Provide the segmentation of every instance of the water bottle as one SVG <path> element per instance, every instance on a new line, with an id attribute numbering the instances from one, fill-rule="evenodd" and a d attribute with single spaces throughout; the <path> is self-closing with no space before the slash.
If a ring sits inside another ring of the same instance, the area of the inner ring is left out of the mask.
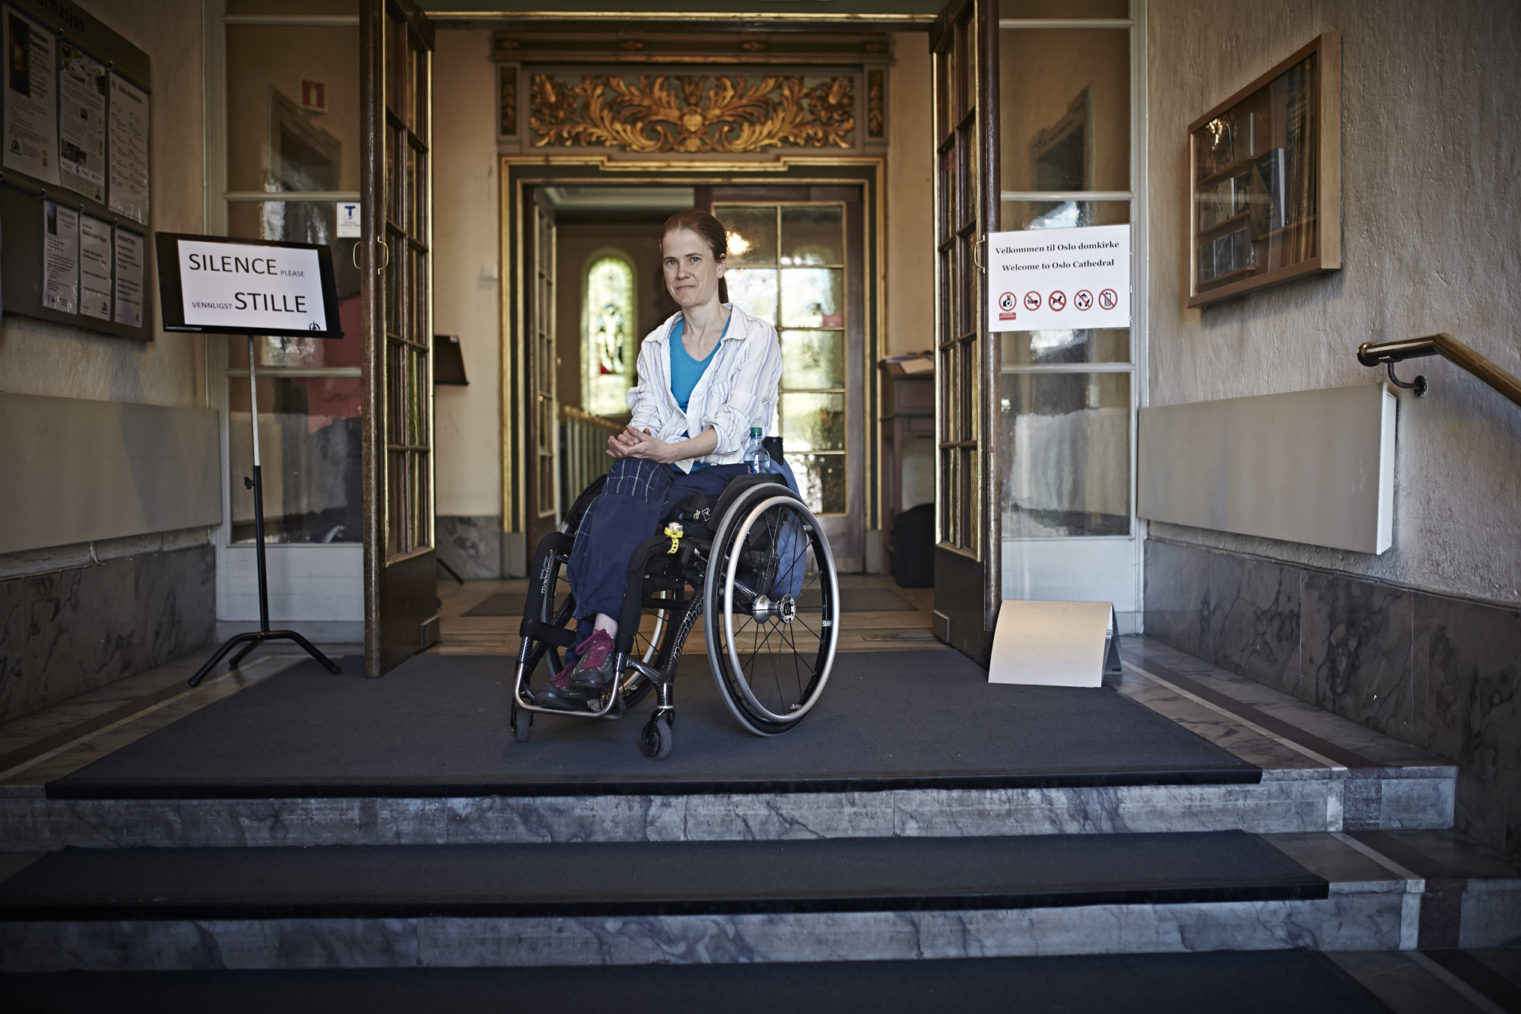
<path id="1" fill-rule="evenodd" d="M 771 473 L 777 470 L 773 460 L 763 446 L 764 432 L 762 427 L 756 426 L 751 428 L 749 438 L 744 448 L 743 459 L 750 473 Z"/>

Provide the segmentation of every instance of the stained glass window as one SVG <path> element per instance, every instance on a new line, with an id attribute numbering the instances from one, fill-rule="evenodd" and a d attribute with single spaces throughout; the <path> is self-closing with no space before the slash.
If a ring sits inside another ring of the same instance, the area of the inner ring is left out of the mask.
<path id="1" fill-rule="evenodd" d="M 626 394 L 632 383 L 635 353 L 633 292 L 634 288 L 633 268 L 629 260 L 617 255 L 606 255 L 595 259 L 587 270 L 583 303 L 583 343 L 584 407 L 595 415 L 615 416 L 627 413 Z"/>

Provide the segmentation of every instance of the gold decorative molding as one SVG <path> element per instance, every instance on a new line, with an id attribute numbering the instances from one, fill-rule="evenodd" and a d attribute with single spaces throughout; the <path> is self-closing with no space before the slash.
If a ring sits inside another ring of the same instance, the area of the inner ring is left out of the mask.
<path id="1" fill-rule="evenodd" d="M 516 136 L 518 132 L 518 93 L 517 89 L 518 67 L 507 65 L 498 67 L 499 79 L 499 134 L 506 137 Z"/>
<path id="2" fill-rule="evenodd" d="M 533 147 L 611 148 L 636 153 L 752 153 L 781 148 L 853 148 L 856 123 L 854 77 L 849 75 L 805 80 L 802 76 L 690 75 L 642 75 L 635 79 L 614 75 L 583 75 L 578 82 L 546 73 L 530 76 L 530 128 Z"/>
<path id="3" fill-rule="evenodd" d="M 719 33 L 672 32 L 668 29 L 610 32 L 590 30 L 562 31 L 500 30 L 492 34 L 494 60 L 565 67 L 604 63 L 631 63 L 668 65 L 705 64 L 815 66 L 836 68 L 887 67 L 891 61 L 890 37 L 881 33 L 765 32 Z"/>
<path id="4" fill-rule="evenodd" d="M 885 116 L 885 72 L 880 69 L 871 69 L 866 72 L 867 82 L 867 136 L 878 140 L 884 136 Z"/>

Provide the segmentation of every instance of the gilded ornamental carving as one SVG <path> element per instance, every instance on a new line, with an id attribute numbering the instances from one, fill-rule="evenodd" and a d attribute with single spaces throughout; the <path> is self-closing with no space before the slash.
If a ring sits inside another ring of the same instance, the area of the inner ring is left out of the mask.
<path id="1" fill-rule="evenodd" d="M 529 124 L 534 147 L 612 148 L 637 153 L 751 153 L 773 148 L 852 148 L 856 123 L 854 77 L 848 76 L 805 79 L 801 76 L 661 75 L 657 76 L 583 75 L 579 81 L 549 74 L 531 75 Z"/>

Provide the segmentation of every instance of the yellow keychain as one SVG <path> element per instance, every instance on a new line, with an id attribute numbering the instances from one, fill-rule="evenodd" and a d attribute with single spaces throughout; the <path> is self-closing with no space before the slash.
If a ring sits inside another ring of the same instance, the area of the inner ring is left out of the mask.
<path id="1" fill-rule="evenodd" d="M 670 547 L 667 551 L 667 555 L 673 555 L 677 553 L 679 548 L 679 544 L 684 532 L 683 527 L 680 522 L 670 521 L 663 530 L 663 534 L 671 539 Z"/>

